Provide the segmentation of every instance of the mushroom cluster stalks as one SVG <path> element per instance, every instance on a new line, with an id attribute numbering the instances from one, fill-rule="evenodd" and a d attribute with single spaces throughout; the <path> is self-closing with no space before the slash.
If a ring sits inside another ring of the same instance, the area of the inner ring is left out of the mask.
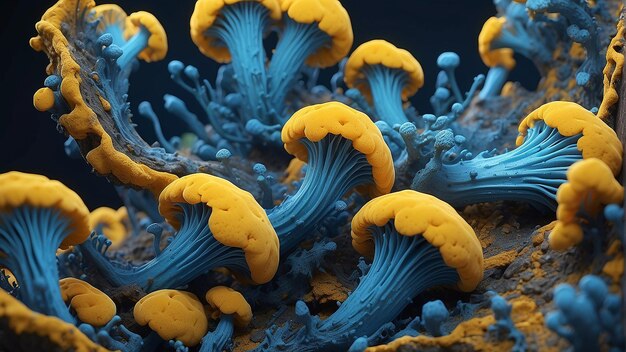
<path id="1" fill-rule="evenodd" d="M 59 247 L 64 248 L 84 241 L 88 235 L 88 210 L 78 195 L 57 181 L 50 180 L 43 176 L 13 172 L 0 174 L 0 267 L 8 268 L 14 275 L 18 282 L 17 297 L 31 309 L 43 314 L 55 316 L 69 323 L 77 323 L 63 300 L 59 284 L 59 275 L 56 258 L 56 251 Z"/>
<path id="2" fill-rule="evenodd" d="M 268 212 L 268 216 L 280 240 L 281 257 L 285 257 L 294 251 L 334 209 L 334 204 L 353 188 L 360 186 L 371 196 L 388 193 L 394 181 L 394 170 L 390 152 L 375 124 L 364 114 L 341 103 L 331 102 L 304 108 L 295 113 L 286 124 L 282 132 L 282 137 L 286 150 L 300 159 L 307 162 L 307 172 L 298 191 Z"/>
<path id="3" fill-rule="evenodd" d="M 200 275 L 212 269 L 223 267 L 228 268 L 245 276 L 251 277 L 254 282 L 263 283 L 271 279 L 276 270 L 278 258 L 278 241 L 263 210 L 249 193 L 237 188 L 228 181 L 204 174 L 194 174 L 179 179 L 164 189 L 159 200 L 159 208 L 164 217 L 178 230 L 171 243 L 153 259 L 139 266 L 127 265 L 123 266 L 109 260 L 91 240 L 80 247 L 86 258 L 95 264 L 106 279 L 116 286 L 136 284 L 147 292 L 183 286 Z"/>
<path id="4" fill-rule="evenodd" d="M 609 165 L 614 173 L 618 173 L 622 157 L 621 144 L 614 131 L 589 111 L 574 103 L 564 102 L 552 102 L 544 105 L 533 112 L 520 124 L 520 135 L 517 142 L 519 146 L 513 150 L 493 157 L 487 151 L 469 160 L 461 160 L 449 161 L 445 160 L 445 150 L 455 146 L 452 133 L 440 133 L 437 137 L 435 156 L 430 160 L 424 169 L 417 172 L 412 183 L 411 189 L 435 195 L 456 207 L 483 202 L 506 200 L 526 202 L 539 209 L 556 210 L 556 193 L 560 185 L 567 181 L 567 170 L 574 162 L 587 158 L 596 156 Z"/>
<path id="5" fill-rule="evenodd" d="M 374 339 L 417 295 L 430 288 L 440 286 L 454 286 L 465 291 L 472 291 L 482 278 L 482 250 L 475 234 L 469 225 L 447 204 L 431 196 L 412 191 L 403 191 L 378 197 L 367 203 L 355 216 L 352 222 L 353 245 L 362 255 L 373 256 L 373 261 L 367 273 L 356 288 L 331 316 L 321 322 L 318 317 L 310 316 L 307 306 L 301 300 L 296 306 L 296 314 L 304 326 L 291 336 L 280 336 L 281 330 L 277 332 L 267 331 L 267 338 L 259 347 L 263 350 L 316 351 L 347 350 L 356 339 L 363 336 Z"/>
<path id="6" fill-rule="evenodd" d="M 205 298 L 209 304 L 212 318 L 219 319 L 217 326 L 214 331 L 208 333 L 202 338 L 199 352 L 205 352 L 224 351 L 231 340 L 235 327 L 244 327 L 249 324 L 252 318 L 252 311 L 250 306 L 239 292 L 227 287 L 222 286 L 218 286 L 211 289 L 206 293 Z"/>

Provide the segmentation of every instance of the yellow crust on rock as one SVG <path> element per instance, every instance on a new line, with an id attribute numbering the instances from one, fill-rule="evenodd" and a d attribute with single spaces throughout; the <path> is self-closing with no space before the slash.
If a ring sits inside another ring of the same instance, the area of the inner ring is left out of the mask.
<path id="1" fill-rule="evenodd" d="M 106 352 L 110 350 L 104 348 L 93 342 L 76 327 L 56 317 L 43 315 L 32 311 L 19 301 L 4 291 L 0 289 L 0 320 L 6 320 L 8 328 L 16 335 L 25 334 L 31 334 L 40 336 L 46 338 L 53 344 L 63 350 L 79 352 Z"/>
<path id="2" fill-rule="evenodd" d="M 102 232 L 112 243 L 113 247 L 118 246 L 128 236 L 128 231 L 124 222 L 127 217 L 127 213 L 125 207 L 122 207 L 118 210 L 106 207 L 100 207 L 91 212 L 89 216 L 89 226 L 92 231 L 96 229 L 100 224 L 102 227 Z"/>
<path id="3" fill-rule="evenodd" d="M 457 270 L 460 280 L 457 285 L 460 290 L 468 292 L 474 290 L 483 277 L 483 255 L 480 243 L 472 227 L 448 204 L 430 195 L 425 194 L 410 190 L 406 190 L 378 197 L 368 202 L 357 212 L 352 221 L 352 245 L 361 255 L 373 257 L 375 249 L 370 227 L 381 227 L 393 220 L 394 227 L 399 234 L 406 236 L 421 236 L 433 246 L 438 248 L 446 265 Z"/>
<path id="4" fill-rule="evenodd" d="M 624 188 L 620 185 L 607 165 L 599 159 L 591 158 L 574 163 L 567 172 L 568 181 L 560 186 L 557 192 L 557 222 L 549 237 L 550 248 L 558 250 L 565 250 L 581 242 L 583 238 L 583 233 L 577 214 L 582 207 L 588 215 L 594 216 L 603 209 L 603 205 L 618 203 L 623 203 L 624 195 Z"/>
<path id="5" fill-rule="evenodd" d="M 571 102 L 558 101 L 545 104 L 532 112 L 520 122 L 518 129 L 519 133 L 516 142 L 517 146 L 522 144 L 529 128 L 533 128 L 536 121 L 543 121 L 547 126 L 557 129 L 560 134 L 566 137 L 583 134 L 576 144 L 584 159 L 597 158 L 605 162 L 610 168 L 614 175 L 618 175 L 622 167 L 623 147 L 614 130 L 610 128 L 607 124 L 592 113 L 578 104 Z"/>
<path id="6" fill-rule="evenodd" d="M 506 18 L 504 17 L 499 18 L 495 17 L 490 17 L 484 24 L 478 38 L 479 53 L 482 60 L 485 65 L 491 68 L 501 66 L 505 68 L 509 71 L 515 67 L 516 63 L 513 57 L 514 51 L 508 48 L 492 49 L 491 46 L 493 41 L 501 35 L 502 28 L 506 22 Z"/>
<path id="7" fill-rule="evenodd" d="M 38 36 L 31 39 L 30 44 L 33 49 L 46 52 L 52 62 L 47 70 L 49 75 L 56 71 L 62 78 L 60 91 L 71 112 L 60 116 L 59 123 L 77 141 L 90 137 L 95 141 L 100 141 L 84 156 L 90 164 L 100 175 L 112 175 L 122 183 L 142 188 L 146 188 L 158 195 L 163 188 L 178 177 L 169 173 L 156 171 L 145 165 L 135 162 L 125 154 L 116 150 L 113 145 L 111 137 L 103 128 L 94 112 L 84 101 L 80 91 L 81 77 L 81 68 L 72 56 L 72 51 L 67 39 L 60 30 L 63 21 L 75 21 L 76 12 L 81 13 L 88 13 L 94 6 L 94 1 L 78 0 L 61 0 L 44 13 L 42 20 L 35 25 Z"/>
<path id="8" fill-rule="evenodd" d="M 265 212 L 249 192 L 240 189 L 228 181 L 208 174 L 193 174 L 181 178 L 174 182 L 164 189 L 159 198 L 159 211 L 173 227 L 179 228 L 181 211 L 178 203 L 195 204 L 205 204 L 212 209 L 208 225 L 215 239 L 226 246 L 240 248 L 244 251 L 247 264 L 250 270 L 252 280 L 256 283 L 261 284 L 270 281 L 276 272 L 279 260 L 279 240 Z"/>
<path id="9" fill-rule="evenodd" d="M 164 341 L 173 340 L 178 340 L 184 343 L 188 347 L 192 347 L 198 344 L 207 332 L 208 328 L 208 321 L 204 311 L 204 307 L 198 298 L 193 294 L 189 292 L 174 290 L 160 290 L 151 293 L 145 296 L 136 303 L 133 311 L 133 315 L 136 322 L 143 326 L 147 325 L 161 337 Z"/>
<path id="10" fill-rule="evenodd" d="M 364 154 L 367 160 L 372 167 L 373 183 L 366 189 L 372 197 L 388 193 L 391 189 L 395 180 L 395 172 L 391 153 L 378 128 L 367 115 L 339 102 L 329 102 L 321 104 L 313 105 L 301 109 L 292 115 L 282 129 L 281 137 L 286 151 L 304 162 L 308 162 L 308 153 L 306 147 L 299 141 L 304 138 L 314 142 L 318 142 L 328 135 L 339 135 L 351 141 L 354 149 Z"/>
<path id="11" fill-rule="evenodd" d="M 104 326 L 116 315 L 116 305 L 108 296 L 98 289 L 92 286 L 88 283 L 78 279 L 72 278 L 63 278 L 59 282 L 62 298 L 66 302 L 70 301 L 70 307 L 75 310 L 80 321 L 90 324 L 96 327 Z"/>
<path id="12" fill-rule="evenodd" d="M 626 40 L 625 34 L 624 19 L 621 17 L 617 24 L 617 33 L 612 39 L 607 49 L 606 58 L 606 64 L 603 73 L 604 92 L 602 101 L 597 114 L 601 119 L 606 119 L 610 117 L 619 100 L 618 90 L 621 83 L 624 64 L 624 55 L 623 51 Z"/>
<path id="13" fill-rule="evenodd" d="M 317 23 L 319 29 L 328 35 L 331 39 L 331 44 L 328 46 L 324 46 L 308 57 L 306 62 L 309 66 L 322 68 L 331 66 L 336 64 L 344 57 L 348 54 L 352 46 L 354 38 L 350 18 L 348 13 L 338 0 L 280 0 L 281 10 L 286 13 L 288 17 L 299 23 L 308 24 Z"/>
<path id="14" fill-rule="evenodd" d="M 211 316 L 214 319 L 218 319 L 220 315 L 233 315 L 235 325 L 239 327 L 244 327 L 248 325 L 252 318 L 252 311 L 250 306 L 241 293 L 236 291 L 231 288 L 223 286 L 218 286 L 210 289 L 205 296 L 206 300 L 210 306 Z"/>
<path id="15" fill-rule="evenodd" d="M 152 62 L 161 60 L 167 55 L 168 46 L 166 32 L 156 17 L 150 13 L 145 11 L 138 11 L 127 17 L 124 33 L 125 38 L 128 39 L 137 33 L 141 28 L 145 28 L 150 34 L 147 47 L 143 51 L 138 54 L 138 59 L 139 58 L 147 62 Z"/>
<path id="16" fill-rule="evenodd" d="M 268 9 L 270 18 L 277 21 L 280 20 L 282 14 L 280 8 L 279 0 L 198 0 L 195 5 L 193 13 L 190 20 L 190 32 L 192 41 L 204 55 L 220 63 L 227 63 L 231 61 L 231 55 L 229 49 L 223 45 L 218 45 L 214 42 L 215 38 L 205 35 L 207 30 L 211 28 L 225 6 L 247 1 L 252 2 L 256 2 Z"/>
<path id="17" fill-rule="evenodd" d="M 64 248 L 84 242 L 90 234 L 88 220 L 89 212 L 79 195 L 58 181 L 49 179 L 45 176 L 12 171 L 0 175 L 0 212 L 7 212 L 22 206 L 27 206 L 39 208 L 55 208 L 65 217 L 70 220 L 69 228 L 71 232 L 67 234 L 60 247 Z"/>
<path id="18" fill-rule="evenodd" d="M 405 101 L 416 93 L 424 85 L 424 75 L 423 70 L 420 64 L 411 53 L 404 49 L 398 48 L 392 44 L 384 40 L 372 40 L 360 45 L 351 55 L 345 65 L 344 80 L 349 87 L 358 89 L 367 99 L 371 101 L 371 91 L 365 75 L 361 70 L 366 66 L 370 66 L 381 65 L 388 68 L 404 71 L 408 77 L 407 82 L 402 91 L 402 100 Z"/>

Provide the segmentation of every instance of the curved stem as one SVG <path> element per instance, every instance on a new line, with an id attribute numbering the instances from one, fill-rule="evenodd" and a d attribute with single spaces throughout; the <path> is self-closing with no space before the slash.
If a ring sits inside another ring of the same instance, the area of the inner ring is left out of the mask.
<path id="1" fill-rule="evenodd" d="M 233 315 L 222 315 L 218 324 L 215 330 L 206 334 L 203 338 L 201 342 L 201 346 L 198 352 L 206 352 L 223 351 L 228 343 L 231 339 L 233 334 L 234 329 L 233 322 Z"/>
<path id="2" fill-rule="evenodd" d="M 379 119 L 384 121 L 392 127 L 396 124 L 402 124 L 408 121 L 403 109 L 402 96 L 402 91 L 407 79 L 407 75 L 403 71 L 395 69 L 391 69 L 381 65 L 374 65 L 364 68 L 364 72 L 369 84 L 376 114 Z"/>
<path id="3" fill-rule="evenodd" d="M 504 67 L 500 66 L 496 66 L 489 69 L 483 88 L 480 90 L 479 97 L 481 100 L 492 97 L 495 97 L 499 95 L 508 77 L 509 71 Z"/>
<path id="4" fill-rule="evenodd" d="M 142 26 L 137 33 L 133 36 L 121 46 L 123 53 L 117 60 L 117 63 L 123 71 L 129 65 L 132 60 L 136 58 L 139 53 L 145 49 L 148 44 L 148 40 L 150 36 L 150 32 L 146 28 Z"/>

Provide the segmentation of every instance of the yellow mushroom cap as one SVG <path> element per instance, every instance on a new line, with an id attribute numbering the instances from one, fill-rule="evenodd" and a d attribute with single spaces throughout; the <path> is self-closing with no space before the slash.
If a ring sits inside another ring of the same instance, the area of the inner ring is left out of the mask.
<path id="1" fill-rule="evenodd" d="M 308 24 L 317 23 L 320 30 L 327 34 L 331 39 L 331 46 L 324 46 L 308 57 L 306 62 L 308 66 L 319 67 L 328 67 L 334 65 L 349 53 L 352 46 L 354 37 L 350 18 L 348 13 L 338 0 L 280 0 L 281 9 L 290 18 L 299 23 Z"/>
<path id="2" fill-rule="evenodd" d="M 196 346 L 207 332 L 208 328 L 208 321 L 202 304 L 198 298 L 193 294 L 188 292 L 175 290 L 160 290 L 151 293 L 145 296 L 136 303 L 133 312 L 134 318 L 137 323 L 143 326 L 147 324 L 154 331 L 164 340 L 179 340 L 189 347 Z"/>
<path id="3" fill-rule="evenodd" d="M 223 286 L 212 287 L 206 294 L 205 297 L 212 310 L 212 318 L 217 319 L 222 314 L 233 316 L 235 325 L 239 327 L 244 327 L 248 325 L 252 318 L 252 311 L 250 306 L 241 293 L 236 291 L 231 288 Z"/>
<path id="4" fill-rule="evenodd" d="M 227 63 L 231 61 L 231 55 L 229 50 L 226 46 L 215 43 L 215 38 L 207 35 L 207 30 L 211 28 L 225 6 L 232 5 L 241 2 L 247 1 L 256 2 L 268 9 L 270 18 L 274 20 L 280 20 L 282 14 L 280 8 L 279 0 L 198 0 L 195 5 L 194 11 L 190 20 L 190 32 L 192 40 L 204 55 L 220 63 Z"/>
<path id="5" fill-rule="evenodd" d="M 299 141 L 304 138 L 314 142 L 318 142 L 328 135 L 339 135 L 351 141 L 354 149 L 364 154 L 372 168 L 373 184 L 366 187 L 366 191 L 373 197 L 388 193 L 391 189 L 395 180 L 395 172 L 391 153 L 378 128 L 367 115 L 339 102 L 329 102 L 321 104 L 313 105 L 301 109 L 292 115 L 282 129 L 281 137 L 286 151 L 304 162 L 308 162 L 308 152 L 305 146 Z"/>
<path id="6" fill-rule="evenodd" d="M 549 237 L 550 247 L 557 250 L 565 250 L 581 242 L 583 238 L 583 231 L 576 216 L 582 205 L 587 213 L 594 216 L 601 210 L 603 205 L 619 203 L 623 203 L 624 195 L 624 189 L 614 177 L 612 170 L 601 160 L 594 158 L 589 158 L 575 163 L 569 168 L 567 174 L 568 182 L 561 185 L 557 192 L 557 222 Z"/>
<path id="7" fill-rule="evenodd" d="M 99 33 L 103 32 L 107 26 L 117 26 L 120 28 L 125 28 L 127 19 L 128 16 L 124 10 L 119 6 L 115 4 L 103 4 L 93 7 L 91 10 L 91 14 L 94 18 L 99 19 L 99 21 L 97 29 Z"/>
<path id="8" fill-rule="evenodd" d="M 33 97 L 33 104 L 38 111 L 43 112 L 50 110 L 54 106 L 55 100 L 54 94 L 53 90 L 47 87 L 39 88 L 35 93 Z"/>
<path id="9" fill-rule="evenodd" d="M 402 99 L 405 101 L 411 96 L 415 94 L 424 84 L 424 76 L 422 68 L 419 62 L 415 59 L 411 53 L 406 50 L 398 48 L 392 44 L 384 40 L 372 40 L 360 45 L 351 55 L 345 65 L 344 80 L 349 87 L 358 89 L 367 98 L 371 101 L 371 93 L 369 85 L 362 70 L 366 66 L 381 65 L 393 69 L 404 71 L 407 75 L 408 79 L 406 84 L 402 91 Z"/>
<path id="10" fill-rule="evenodd" d="M 98 289 L 92 286 L 88 283 L 78 279 L 72 278 L 63 278 L 59 282 L 62 298 L 65 302 L 70 301 L 70 305 L 76 312 L 80 321 L 84 322 L 97 327 L 106 325 L 116 314 L 116 305 L 108 296 Z"/>
<path id="11" fill-rule="evenodd" d="M 120 244 L 126 237 L 128 233 L 124 220 L 127 214 L 124 206 L 118 210 L 107 207 L 100 207 L 91 212 L 89 216 L 89 223 L 90 229 L 95 230 L 98 225 L 102 225 L 102 232 L 111 241 L 113 246 Z"/>
<path id="12" fill-rule="evenodd" d="M 147 47 L 138 55 L 139 58 L 147 62 L 159 61 L 165 57 L 167 53 L 168 47 L 166 32 L 156 17 L 150 13 L 145 11 L 139 11 L 133 13 L 127 17 L 124 35 L 126 39 L 128 39 L 137 33 L 141 28 L 145 28 L 150 34 Z"/>
<path id="13" fill-rule="evenodd" d="M 279 260 L 279 240 L 265 212 L 250 193 L 240 189 L 228 181 L 208 174 L 193 174 L 181 178 L 173 182 L 164 189 L 159 198 L 159 211 L 172 226 L 179 229 L 181 210 L 178 203 L 195 204 L 205 204 L 212 209 L 208 225 L 215 239 L 226 246 L 241 248 L 245 254 L 246 261 L 250 270 L 252 280 L 257 284 L 265 283 L 271 280 L 276 272 Z"/>
<path id="14" fill-rule="evenodd" d="M 84 242 L 90 234 L 88 220 L 89 212 L 82 200 L 76 193 L 58 181 L 49 179 L 45 176 L 12 171 L 0 175 L 0 212 L 6 212 L 22 206 L 28 206 L 38 208 L 56 208 L 65 217 L 70 220 L 69 228 L 71 232 L 67 234 L 60 247 L 63 249 Z"/>
<path id="15" fill-rule="evenodd" d="M 529 128 L 533 128 L 536 121 L 542 121 L 548 126 L 557 129 L 560 135 L 567 137 L 582 134 L 576 144 L 584 159 L 597 158 L 605 162 L 616 176 L 621 172 L 623 149 L 622 145 L 614 130 L 588 110 L 577 104 L 572 102 L 557 101 L 545 104 L 532 112 L 521 122 L 518 128 L 519 134 L 516 141 L 517 146 L 522 144 Z"/>
<path id="16" fill-rule="evenodd" d="M 352 243 L 354 248 L 364 256 L 373 256 L 375 249 L 370 227 L 382 227 L 392 220 L 395 228 L 398 233 L 405 236 L 421 236 L 432 245 L 438 249 L 446 265 L 457 270 L 460 280 L 457 285 L 461 291 L 472 291 L 483 278 L 483 257 L 482 248 L 474 231 L 456 211 L 448 204 L 432 196 L 410 190 L 406 190 L 378 197 L 368 202 L 357 212 L 352 221 Z"/>
<path id="17" fill-rule="evenodd" d="M 499 18 L 495 17 L 490 17 L 484 24 L 478 38 L 479 53 L 482 60 L 485 65 L 491 68 L 498 66 L 501 66 L 510 71 L 515 67 L 516 63 L 513 57 L 514 51 L 508 48 L 491 49 L 492 42 L 501 35 L 502 28 L 506 22 L 506 18 L 504 17 Z"/>

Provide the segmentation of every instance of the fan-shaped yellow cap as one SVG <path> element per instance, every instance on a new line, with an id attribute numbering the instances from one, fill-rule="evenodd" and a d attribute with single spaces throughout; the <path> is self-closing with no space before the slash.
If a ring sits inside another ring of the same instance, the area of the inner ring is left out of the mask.
<path id="1" fill-rule="evenodd" d="M 95 19 L 99 19 L 99 21 L 97 29 L 99 33 L 103 32 L 107 26 L 116 26 L 122 29 L 125 27 L 127 18 L 128 17 L 125 11 L 119 6 L 115 4 L 104 4 L 93 7 L 91 10 L 91 14 Z"/>
<path id="2" fill-rule="evenodd" d="M 557 212 L 557 222 L 549 237 L 550 247 L 557 250 L 565 250 L 581 242 L 583 238 L 583 233 L 577 214 L 582 206 L 589 215 L 594 216 L 602 209 L 603 205 L 619 203 L 623 203 L 624 195 L 624 189 L 614 177 L 612 170 L 601 160 L 594 158 L 589 158 L 575 163 L 570 167 L 567 173 L 568 182 L 561 185 L 557 192 L 558 207 Z"/>
<path id="3" fill-rule="evenodd" d="M 63 278 L 59 282 L 62 298 L 65 302 L 70 302 L 70 305 L 76 312 L 80 321 L 84 322 L 97 327 L 106 325 L 116 314 L 116 305 L 108 296 L 98 289 L 92 286 L 88 283 L 78 279 L 72 278 Z"/>
<path id="4" fill-rule="evenodd" d="M 13 171 L 0 175 L 0 212 L 6 212 L 22 206 L 29 206 L 39 208 L 56 208 L 64 216 L 70 220 L 70 231 L 67 235 L 59 248 L 64 248 L 84 242 L 90 234 L 88 223 L 89 212 L 82 200 L 76 193 L 58 181 L 49 179 L 44 176 Z"/>
<path id="5" fill-rule="evenodd" d="M 213 319 L 218 319 L 221 314 L 229 315 L 233 315 L 235 325 L 239 327 L 244 327 L 248 325 L 252 318 L 252 311 L 250 306 L 245 299 L 242 294 L 228 287 L 222 286 L 212 287 L 206 294 L 205 297 L 211 308 Z"/>
<path id="6" fill-rule="evenodd" d="M 208 225 L 215 239 L 226 246 L 240 248 L 244 251 L 246 260 L 253 281 L 259 284 L 269 282 L 276 272 L 279 260 L 279 241 L 275 231 L 262 207 L 258 204 L 251 194 L 238 188 L 227 180 L 206 174 L 193 174 L 181 178 L 173 182 L 164 189 L 159 198 L 159 211 L 174 228 L 180 228 L 181 214 L 180 203 L 195 204 L 205 204 L 212 209 Z"/>
<path id="7" fill-rule="evenodd" d="M 354 149 L 364 154 L 368 162 L 372 166 L 373 184 L 367 187 L 366 191 L 373 197 L 388 193 L 391 189 L 395 180 L 395 172 L 391 153 L 378 128 L 367 115 L 339 102 L 330 102 L 321 104 L 313 105 L 301 109 L 292 115 L 282 129 L 281 137 L 286 151 L 304 162 L 308 162 L 308 153 L 306 147 L 299 141 L 304 138 L 314 142 L 318 142 L 328 135 L 337 135 L 351 141 Z"/>
<path id="8" fill-rule="evenodd" d="M 516 141 L 517 146 L 522 144 L 529 128 L 532 128 L 537 121 L 542 121 L 548 126 L 557 129 L 560 134 L 567 137 L 582 134 L 581 138 L 577 141 L 577 146 L 584 159 L 591 158 L 597 158 L 605 162 L 615 175 L 619 174 L 622 166 L 623 148 L 621 143 L 614 130 L 588 110 L 577 104 L 572 102 L 557 101 L 545 104 L 532 112 L 521 122 L 518 128 L 519 134 Z"/>
<path id="9" fill-rule="evenodd" d="M 89 216 L 89 221 L 90 229 L 95 230 L 101 224 L 103 234 L 112 242 L 112 246 L 117 246 L 127 237 L 128 233 L 124 220 L 127 216 L 126 208 L 122 207 L 118 210 L 106 207 L 100 207 L 91 212 Z"/>
<path id="10" fill-rule="evenodd" d="M 363 255 L 373 257 L 375 249 L 370 226 L 381 227 L 393 220 L 396 231 L 400 234 L 406 236 L 421 236 L 433 246 L 438 248 L 445 264 L 457 270 L 460 280 L 457 285 L 461 291 L 472 291 L 483 278 L 483 255 L 480 243 L 473 230 L 457 212 L 448 204 L 432 196 L 410 190 L 406 190 L 378 197 L 368 202 L 357 212 L 352 221 L 352 243 L 354 248 Z"/>
<path id="11" fill-rule="evenodd" d="M 189 347 L 196 346 L 207 332 L 208 328 L 208 321 L 202 304 L 198 298 L 193 294 L 188 292 L 175 290 L 160 290 L 151 293 L 139 300 L 135 305 L 133 312 L 134 318 L 137 323 L 143 326 L 147 324 L 154 331 L 164 340 L 179 340 Z"/>
<path id="12" fill-rule="evenodd" d="M 499 18 L 495 17 L 490 17 L 484 24 L 478 38 L 479 53 L 482 60 L 485 65 L 491 68 L 498 66 L 501 66 L 510 71 L 515 67 L 516 63 L 513 57 L 514 51 L 508 48 L 491 49 L 492 42 L 498 38 L 501 34 L 502 28 L 506 22 L 506 18 L 504 17 Z"/>
<path id="13" fill-rule="evenodd" d="M 257 2 L 269 10 L 269 17 L 274 20 L 280 20 L 281 16 L 280 4 L 278 0 L 198 0 L 195 5 L 194 11 L 190 20 L 190 32 L 192 40 L 204 55 L 220 63 L 228 63 L 231 59 L 231 55 L 229 49 L 225 46 L 221 44 L 215 43 L 215 38 L 207 35 L 207 31 L 212 27 L 224 7 L 244 1 Z"/>
<path id="14" fill-rule="evenodd" d="M 147 62 L 159 61 L 165 57 L 167 53 L 168 47 L 166 32 L 156 17 L 150 13 L 145 11 L 138 11 L 127 17 L 124 35 L 126 39 L 128 39 L 137 33 L 141 28 L 145 28 L 150 34 L 147 47 L 143 51 L 139 53 L 138 57 Z"/>
<path id="15" fill-rule="evenodd" d="M 351 23 L 349 15 L 345 9 L 338 0 L 282 0 L 280 3 L 282 11 L 286 13 L 288 17 L 299 23 L 308 24 L 317 23 L 319 29 L 328 35 L 331 39 L 331 44 L 321 48 L 307 58 L 306 64 L 313 67 L 328 67 L 336 64 L 344 57 L 348 54 L 352 46 L 354 37 Z"/>
<path id="16" fill-rule="evenodd" d="M 366 66 L 371 66 L 380 65 L 405 72 L 407 76 L 407 81 L 402 91 L 402 99 L 405 101 L 417 92 L 424 84 L 424 76 L 422 68 L 419 62 L 415 59 L 411 53 L 406 50 L 398 48 L 392 44 L 384 40 L 372 40 L 360 45 L 352 54 L 346 63 L 344 80 L 349 87 L 356 88 L 371 101 L 371 91 L 367 80 L 362 70 Z"/>

